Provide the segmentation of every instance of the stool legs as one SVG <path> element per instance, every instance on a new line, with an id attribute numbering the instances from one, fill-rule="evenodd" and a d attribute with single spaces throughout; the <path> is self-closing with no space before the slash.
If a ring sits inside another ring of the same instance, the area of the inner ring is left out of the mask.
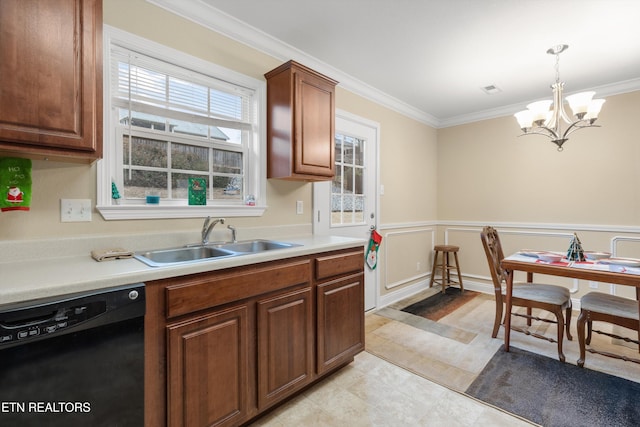
<path id="1" fill-rule="evenodd" d="M 436 281 L 435 280 L 435 275 L 437 267 L 437 261 L 438 251 L 435 251 L 433 263 L 431 276 L 430 281 L 429 288 L 431 288 Z"/>
<path id="2" fill-rule="evenodd" d="M 456 270 L 458 278 L 458 281 L 460 288 L 462 294 L 464 291 L 463 283 L 459 267 L 457 252 L 454 252 L 454 256 L 455 260 Z"/>
<path id="3" fill-rule="evenodd" d="M 450 273 L 448 268 L 449 264 L 449 259 L 448 252 L 444 252 L 441 257 L 442 261 L 441 271 L 442 277 L 442 288 L 441 292 L 444 294 L 446 289 L 446 285 L 450 282 Z"/>

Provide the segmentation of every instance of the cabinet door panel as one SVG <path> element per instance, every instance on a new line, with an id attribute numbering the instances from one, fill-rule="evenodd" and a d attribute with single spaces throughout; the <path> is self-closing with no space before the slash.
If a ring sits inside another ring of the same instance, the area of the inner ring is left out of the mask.
<path id="1" fill-rule="evenodd" d="M 81 157 L 92 159 L 100 157 L 102 153 L 102 0 L 1 0 L 0 6 L 0 94 L 0 148 L 19 152 Z"/>
<path id="2" fill-rule="evenodd" d="M 318 324 L 317 331 L 318 373 L 320 374 L 351 360 L 353 356 L 364 349 L 364 274 L 360 273 L 340 279 L 318 285 L 317 296 L 317 314 Z"/>
<path id="3" fill-rule="evenodd" d="M 310 382 L 313 375 L 313 348 L 314 340 L 313 327 L 312 292 L 310 287 L 265 300 L 259 301 L 257 306 L 258 328 L 258 403 L 259 409 L 263 409 Z"/>
<path id="4" fill-rule="evenodd" d="M 168 327 L 168 391 L 169 426 L 215 426 L 234 425 L 241 421 L 248 413 L 248 395 L 249 390 L 248 375 L 249 369 L 248 338 L 248 307 L 240 306 Z"/>
<path id="5" fill-rule="evenodd" d="M 334 160 L 334 95 L 333 88 L 318 78 L 301 72 L 296 72 L 297 100 L 296 118 L 295 159 L 295 172 L 299 174 L 307 174 L 321 176 L 333 177 L 335 169 Z"/>

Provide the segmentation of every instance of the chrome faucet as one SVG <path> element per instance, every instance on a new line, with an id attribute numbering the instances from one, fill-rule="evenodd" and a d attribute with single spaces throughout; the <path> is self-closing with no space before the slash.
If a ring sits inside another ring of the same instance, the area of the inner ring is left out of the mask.
<path id="1" fill-rule="evenodd" d="M 236 243 L 237 241 L 236 229 L 234 226 L 230 225 L 228 225 L 227 228 L 231 231 L 232 235 L 232 243 Z"/>
<path id="2" fill-rule="evenodd" d="M 208 243 L 210 233 L 216 224 L 220 223 L 224 224 L 225 220 L 222 218 L 211 221 L 211 217 L 210 216 L 206 218 L 205 219 L 202 230 L 202 244 L 205 245 Z"/>

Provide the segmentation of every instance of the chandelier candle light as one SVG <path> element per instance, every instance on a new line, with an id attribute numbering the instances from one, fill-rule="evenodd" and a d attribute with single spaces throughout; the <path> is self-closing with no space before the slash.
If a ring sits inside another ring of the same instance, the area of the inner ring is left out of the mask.
<path id="1" fill-rule="evenodd" d="M 600 127 L 594 124 L 605 100 L 601 99 L 592 99 L 595 94 L 593 91 L 583 92 L 565 97 L 574 115 L 575 120 L 570 119 L 564 109 L 563 102 L 563 89 L 564 83 L 559 80 L 559 55 L 569 47 L 564 43 L 548 49 L 546 53 L 556 55 L 556 82 L 551 86 L 553 90 L 553 100 L 538 101 L 527 105 L 527 110 L 519 111 L 515 116 L 523 132 L 520 136 L 527 135 L 545 135 L 558 147 L 558 151 L 562 151 L 564 143 L 568 140 L 568 136 L 576 130 L 588 127 Z M 563 131 L 562 120 L 569 126 Z M 552 103 L 554 108 L 550 109 Z"/>

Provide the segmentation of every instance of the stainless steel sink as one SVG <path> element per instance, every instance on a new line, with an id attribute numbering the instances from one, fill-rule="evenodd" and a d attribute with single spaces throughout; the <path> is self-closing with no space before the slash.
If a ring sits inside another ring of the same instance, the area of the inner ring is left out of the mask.
<path id="1" fill-rule="evenodd" d="M 228 251 L 217 247 L 207 246 L 196 246 L 194 247 L 186 247 L 148 251 L 134 254 L 134 257 L 139 260 L 150 266 L 156 267 L 177 264 L 191 263 L 218 258 L 230 257 L 236 255 L 234 252 Z"/>
<path id="2" fill-rule="evenodd" d="M 247 241 L 232 243 L 228 243 L 216 245 L 216 247 L 238 253 L 254 253 L 277 249 L 281 249 L 293 247 L 301 245 L 290 243 L 268 240 L 250 240 L 252 241 Z"/>
<path id="3" fill-rule="evenodd" d="M 167 249 L 153 250 L 136 253 L 133 257 L 150 266 L 155 267 L 193 263 L 211 260 L 259 253 L 265 251 L 301 246 L 298 244 L 268 240 L 252 240 L 232 243 L 214 243 L 203 245 L 188 245 L 184 247 Z"/>

